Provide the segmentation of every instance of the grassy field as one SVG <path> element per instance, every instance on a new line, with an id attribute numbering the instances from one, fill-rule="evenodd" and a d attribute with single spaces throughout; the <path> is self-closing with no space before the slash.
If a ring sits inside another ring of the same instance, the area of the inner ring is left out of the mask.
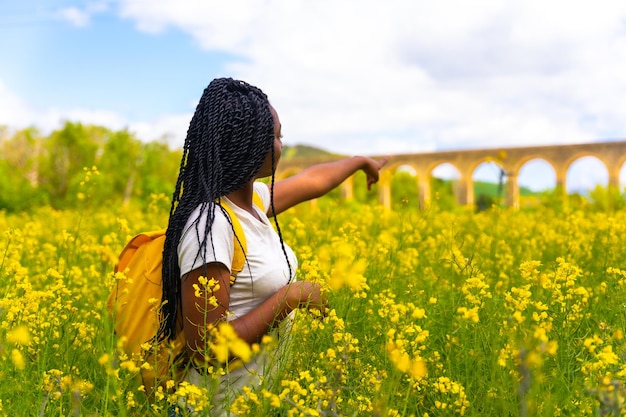
<path id="1" fill-rule="evenodd" d="M 626 289 L 625 212 L 606 213 L 488 210 L 477 214 L 472 210 L 443 211 L 387 210 L 375 205 L 360 205 L 328 199 L 295 208 L 279 217 L 284 237 L 300 258 L 299 279 L 323 282 L 328 287 L 331 310 L 323 320 L 309 313 L 297 313 L 292 333 L 292 343 L 277 385 L 248 392 L 232 404 L 238 415 L 333 416 L 495 416 L 624 415 Z M 114 281 L 112 272 L 118 253 L 132 234 L 165 226 L 168 201 L 157 197 L 150 207 L 135 211 L 118 207 L 89 208 L 87 197 L 84 209 L 59 212 L 46 207 L 29 214 L 0 215 L 0 293 L 0 416 L 166 416 L 168 405 L 181 397 L 206 408 L 210 394 L 186 385 L 173 394 L 164 392 L 148 402 L 136 378 L 140 364 L 123 357 L 104 304 Z"/>

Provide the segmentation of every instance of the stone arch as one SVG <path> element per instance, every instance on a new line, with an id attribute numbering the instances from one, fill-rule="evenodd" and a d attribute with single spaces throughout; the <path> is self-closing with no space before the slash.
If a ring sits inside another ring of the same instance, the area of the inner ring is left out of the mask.
<path id="1" fill-rule="evenodd" d="M 419 181 L 420 202 L 430 199 L 430 190 L 429 186 L 431 171 L 440 164 L 449 163 L 459 171 L 460 177 L 458 181 L 458 204 L 467 205 L 474 203 L 472 177 L 474 169 L 486 160 L 495 161 L 506 170 L 507 180 L 507 205 L 516 208 L 519 203 L 519 189 L 516 178 L 522 166 L 528 161 L 534 159 L 542 159 L 549 163 L 555 171 L 557 187 L 563 189 L 563 201 L 567 202 L 566 189 L 566 176 L 569 165 L 574 161 L 584 156 L 594 156 L 604 164 L 608 172 L 610 187 L 620 189 L 620 172 L 626 162 L 626 140 L 567 145 L 518 147 L 431 152 L 425 153 L 392 155 L 390 163 L 382 174 L 379 189 L 381 201 L 391 203 L 390 187 L 385 187 L 385 181 L 394 166 L 410 165 L 416 170 L 418 179 L 429 179 Z M 280 161 L 279 170 L 288 170 L 294 167 L 301 169 L 317 163 L 334 161 L 342 157 L 334 156 Z M 285 176 L 277 175 L 277 179 Z"/>
<path id="2" fill-rule="evenodd" d="M 519 172 L 527 163 L 538 159 L 543 161 L 549 165 L 553 169 L 556 175 L 558 162 L 553 158 L 549 155 L 546 155 L 539 152 L 531 153 L 521 156 L 511 163 L 509 165 L 509 169 L 515 173 L 515 174 L 519 174 Z"/>
<path id="3" fill-rule="evenodd" d="M 526 177 L 526 174 L 533 174 L 537 175 L 549 173 L 554 179 L 554 186 L 551 188 L 556 188 L 557 181 L 556 170 L 553 164 L 545 158 L 538 156 L 539 157 L 527 158 L 520 164 L 515 176 L 520 187 L 525 186 L 532 189 L 532 185 L 530 184 L 526 185 L 522 184 L 523 176 Z M 549 169 L 541 172 L 541 167 L 538 171 L 536 165 L 539 164 L 544 167 Z M 533 191 L 539 191 L 544 190 L 549 188 L 545 188 L 541 189 L 533 189 Z"/>
<path id="4" fill-rule="evenodd" d="M 610 192 L 614 192 L 619 196 L 623 196 L 626 192 L 626 154 L 620 154 L 616 160 L 615 166 L 608 165 L 607 168 L 609 171 L 609 187 L 614 189 L 609 189 Z M 624 173 L 624 179 L 622 182 L 622 170 Z"/>
<path id="5" fill-rule="evenodd" d="M 454 161 L 446 158 L 432 160 L 421 166 L 421 168 L 418 172 L 418 183 L 419 203 L 421 208 L 425 208 L 430 204 L 432 197 L 432 173 L 440 165 L 448 164 L 452 167 L 462 176 L 462 170 L 455 165 Z M 455 192 L 455 198 L 458 198 Z"/>
<path id="6" fill-rule="evenodd" d="M 397 195 L 396 202 L 399 197 L 403 200 L 403 204 L 420 204 L 419 196 L 420 194 L 420 182 L 424 181 L 423 174 L 420 174 L 416 168 L 411 164 L 402 164 L 394 166 L 393 174 L 389 179 L 391 192 L 394 194 L 402 190 L 403 195 Z"/>
<path id="7" fill-rule="evenodd" d="M 396 173 L 400 170 L 408 168 L 414 172 L 418 183 L 418 191 L 419 189 L 419 174 L 418 169 L 414 163 L 410 162 L 403 162 L 393 163 L 387 163 L 387 166 L 380 176 L 378 185 L 379 189 L 379 200 L 386 208 L 391 208 L 392 200 L 391 191 L 393 178 Z"/>
<path id="8" fill-rule="evenodd" d="M 618 187 L 623 188 L 624 185 L 626 185 L 626 177 L 624 178 L 624 182 L 621 181 L 621 172 L 626 169 L 626 154 L 622 155 L 618 155 L 620 156 L 616 159 L 616 165 L 617 185 Z M 626 172 L 625 170 L 625 174 L 626 176 Z"/>
<path id="9" fill-rule="evenodd" d="M 552 164 L 544 158 L 536 157 L 525 161 L 520 167 L 515 176 L 519 187 L 523 187 L 535 192 L 555 189 L 558 183 L 557 176 L 557 171 L 553 164 Z M 533 181 L 529 181 L 526 179 L 534 179 Z"/>
<path id="10" fill-rule="evenodd" d="M 584 164 L 586 160 L 593 160 L 595 164 L 604 168 L 604 173 L 606 174 L 606 178 L 602 178 L 604 185 L 608 187 L 610 185 L 609 178 L 609 169 L 605 162 L 602 159 L 595 155 L 579 155 L 577 158 L 570 160 L 567 166 L 566 183 L 566 190 L 569 194 L 572 191 L 579 192 L 583 192 L 588 189 L 594 184 L 580 182 L 577 184 L 571 184 L 568 177 L 573 174 L 572 169 L 577 164 Z M 595 181 L 598 179 L 597 176 L 592 180 L 597 184 L 602 182 L 600 181 Z"/>
<path id="11" fill-rule="evenodd" d="M 497 183 L 502 186 L 498 198 L 505 198 L 506 194 L 507 180 L 505 164 L 500 160 L 487 157 L 477 159 L 471 167 L 471 182 L 468 188 L 471 192 L 474 202 L 477 206 L 481 206 L 485 204 L 484 197 L 480 194 L 476 195 L 476 182 L 491 182 L 492 178 Z M 490 171 L 488 175 L 484 175 L 488 171 Z M 489 208 L 487 207 L 478 207 L 481 208 Z"/>
<path id="12" fill-rule="evenodd" d="M 626 155 L 621 155 L 619 159 L 617 161 L 618 172 L 617 177 L 617 181 L 618 187 L 622 192 L 626 186 Z M 623 181 L 621 180 L 622 176 L 622 170 L 624 173 L 624 179 Z"/>
<path id="13" fill-rule="evenodd" d="M 429 174 L 432 176 L 436 176 L 436 175 L 435 171 L 439 170 L 441 172 L 441 168 L 449 172 L 453 170 L 456 175 L 453 179 L 457 179 L 461 177 L 461 173 L 459 170 L 453 163 L 449 162 L 445 162 L 434 165 L 430 170 Z M 449 179 L 444 177 L 443 179 Z M 442 172 L 441 174 L 446 174 Z M 442 177 L 437 177 L 440 178 Z"/>
<path id="14" fill-rule="evenodd" d="M 509 190 L 506 196 L 514 200 L 506 205 L 514 207 L 519 207 L 522 201 L 532 205 L 532 200 L 522 198 L 522 189 L 528 189 L 533 192 L 544 192 L 550 190 L 556 191 L 558 183 L 557 172 L 553 164 L 545 158 L 540 156 L 524 158 L 512 172 L 507 174 L 510 178 Z M 537 188 L 537 182 L 541 182 L 540 188 Z M 526 181 L 532 177 L 533 181 Z M 535 204 L 539 201 L 534 201 Z"/>
<path id="15" fill-rule="evenodd" d="M 459 200 L 458 184 L 462 175 L 459 169 L 451 162 L 442 162 L 430 167 L 428 171 L 428 180 L 426 183 L 429 194 L 424 199 L 424 203 L 426 204 L 433 198 L 435 183 L 436 179 L 446 180 L 450 181 L 452 196 L 455 202 Z"/>

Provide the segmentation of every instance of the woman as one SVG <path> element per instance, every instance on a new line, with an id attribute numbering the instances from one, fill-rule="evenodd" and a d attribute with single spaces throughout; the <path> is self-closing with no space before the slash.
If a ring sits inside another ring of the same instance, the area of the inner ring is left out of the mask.
<path id="1" fill-rule="evenodd" d="M 206 351 L 207 341 L 205 335 L 208 326 L 227 320 L 238 336 L 250 344 L 257 343 L 296 308 L 315 308 L 322 311 L 328 306 L 319 284 L 295 280 L 297 261 L 292 251 L 283 241 L 276 215 L 301 202 L 324 195 L 358 170 L 366 172 L 368 188 L 378 180 L 378 172 L 388 159 L 378 161 L 365 157 L 354 157 L 311 167 L 287 179 L 274 182 L 274 173 L 282 151 L 281 126 L 278 115 L 261 90 L 242 81 L 223 78 L 213 80 L 205 90 L 189 126 L 171 210 L 163 255 L 163 316 L 166 322 L 159 336 L 173 340 L 180 330 L 186 334 L 188 358 L 197 359 Z M 265 356 L 257 355 L 250 363 L 224 374 L 217 389 L 216 402 L 223 402 L 222 409 L 227 409 L 232 395 L 236 395 L 242 386 L 262 376 L 267 365 Z M 234 249 L 241 237 L 236 235 L 232 220 L 223 205 L 228 205 L 241 224 L 247 247 L 245 265 L 231 286 L 231 267 Z M 203 278 L 213 278 L 217 284 L 207 290 L 212 297 L 212 308 L 200 308 L 196 292 Z M 202 370 L 191 367 L 186 380 L 200 385 L 208 381 Z M 260 197 L 264 211 L 253 203 L 255 192 Z M 265 177 L 272 177 L 269 186 L 255 180 Z M 268 215 L 275 218 L 276 230 L 269 224 Z"/>

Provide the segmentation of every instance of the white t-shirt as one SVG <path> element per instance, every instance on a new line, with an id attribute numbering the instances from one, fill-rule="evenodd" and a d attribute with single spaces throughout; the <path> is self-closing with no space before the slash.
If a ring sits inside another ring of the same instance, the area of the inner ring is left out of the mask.
<path id="1" fill-rule="evenodd" d="M 237 276 L 234 284 L 230 289 L 230 299 L 228 321 L 233 320 L 244 315 L 259 305 L 290 281 L 289 270 L 278 235 L 272 226 L 266 214 L 254 205 L 254 208 L 262 221 L 229 201 L 227 201 L 240 222 L 245 236 L 247 246 L 246 259 L 243 269 Z M 201 213 L 199 207 L 193 212 L 187 222 L 178 247 L 178 254 L 181 276 L 199 267 L 204 263 L 221 262 L 230 272 L 234 251 L 235 239 L 232 227 L 223 211 L 218 206 L 215 210 L 215 217 L 203 256 L 199 253 L 198 230 L 201 234 L 205 229 L 207 213 Z M 242 368 L 236 369 L 222 379 L 220 388 L 217 394 L 219 398 L 233 394 L 233 389 L 238 390 L 245 384 L 254 384 L 254 379 L 262 376 L 267 365 L 267 354 L 260 354 Z M 270 191 L 266 184 L 258 182 L 254 184 L 254 190 L 261 197 L 264 207 L 270 207 Z M 297 268 L 297 259 L 291 249 L 285 244 L 293 279 Z M 194 384 L 201 385 L 201 381 L 205 378 L 192 368 L 187 379 Z M 195 222 L 198 218 L 197 229 Z"/>
<path id="2" fill-rule="evenodd" d="M 237 276 L 235 284 L 230 289 L 229 321 L 245 314 L 256 307 L 290 281 L 289 270 L 278 235 L 271 225 L 267 215 L 254 205 L 255 210 L 261 219 L 261 221 L 225 198 L 241 224 L 247 244 L 246 261 L 243 269 Z M 199 267 L 204 263 L 218 262 L 223 264 L 230 272 L 236 243 L 232 227 L 223 211 L 216 206 L 214 221 L 203 256 L 199 252 L 199 244 L 196 230 L 203 233 L 206 222 L 206 212 L 202 216 L 198 207 L 188 219 L 178 247 L 178 254 L 181 276 Z M 270 193 L 267 185 L 259 182 L 254 184 L 255 191 L 259 194 L 265 207 L 270 206 Z M 297 267 L 297 260 L 292 250 L 285 243 L 285 249 L 289 259 L 293 276 Z M 200 216 L 197 226 L 193 222 Z"/>

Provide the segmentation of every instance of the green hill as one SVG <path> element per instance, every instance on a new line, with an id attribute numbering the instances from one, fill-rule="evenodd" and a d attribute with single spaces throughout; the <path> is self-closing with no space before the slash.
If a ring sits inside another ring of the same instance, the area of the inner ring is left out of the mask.
<path id="1" fill-rule="evenodd" d="M 503 189 L 499 191 L 499 185 L 495 183 L 480 181 L 474 181 L 474 193 L 476 197 L 482 194 L 491 197 L 497 197 L 499 196 L 504 197 L 506 194 L 506 184 L 503 184 Z M 519 191 L 521 196 L 533 196 L 540 195 L 542 192 L 536 192 L 528 188 L 522 186 Z"/>
<path id="2" fill-rule="evenodd" d="M 285 160 L 300 158 L 311 158 L 329 156 L 336 156 L 339 155 L 322 149 L 311 146 L 305 145 L 296 145 L 292 146 L 284 145 L 281 158 Z"/>

